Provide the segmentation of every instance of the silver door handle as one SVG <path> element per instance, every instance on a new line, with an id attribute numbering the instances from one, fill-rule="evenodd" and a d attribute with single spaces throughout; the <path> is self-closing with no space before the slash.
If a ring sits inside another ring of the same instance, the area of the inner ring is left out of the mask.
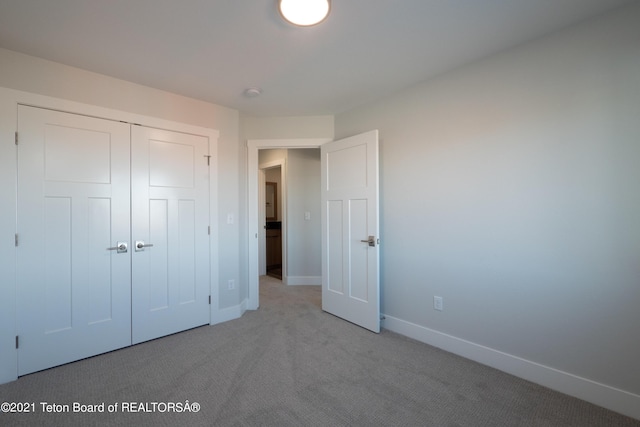
<path id="1" fill-rule="evenodd" d="M 375 247 L 376 245 L 376 243 L 375 236 L 368 236 L 368 239 L 366 240 L 361 240 L 361 242 L 366 243 L 371 247 Z"/>
<path id="2" fill-rule="evenodd" d="M 107 250 L 116 250 L 118 254 L 119 253 L 126 253 L 128 249 L 128 245 L 127 242 L 117 242 L 117 246 L 107 248 Z"/>
<path id="3" fill-rule="evenodd" d="M 136 241 L 135 244 L 135 251 L 143 251 L 145 247 L 153 247 L 153 244 L 145 244 L 145 242 L 143 241 Z"/>

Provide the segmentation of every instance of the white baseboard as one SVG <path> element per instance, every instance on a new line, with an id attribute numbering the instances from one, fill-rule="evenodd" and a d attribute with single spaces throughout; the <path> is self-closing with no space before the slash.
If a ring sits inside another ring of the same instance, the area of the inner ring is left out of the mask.
<path id="1" fill-rule="evenodd" d="M 640 395 L 625 391 L 540 364 L 468 341 L 422 326 L 384 314 L 383 324 L 386 329 L 417 340 L 510 374 L 586 401 L 636 419 L 640 419 Z"/>
<path id="2" fill-rule="evenodd" d="M 211 317 L 210 325 L 221 323 L 236 319 L 241 317 L 247 309 L 247 301 L 245 298 L 240 304 L 226 308 L 216 310 L 212 310 Z"/>
<path id="3" fill-rule="evenodd" d="M 286 285 L 322 285 L 322 276 L 286 276 L 285 280 L 283 280 Z"/>

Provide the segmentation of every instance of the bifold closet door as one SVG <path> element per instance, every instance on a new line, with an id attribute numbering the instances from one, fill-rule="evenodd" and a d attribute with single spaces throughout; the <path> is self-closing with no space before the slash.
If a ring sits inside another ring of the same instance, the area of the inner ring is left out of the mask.
<path id="1" fill-rule="evenodd" d="M 134 344 L 209 323 L 210 319 L 209 300 L 209 186 L 208 141 L 205 137 L 138 126 L 131 126 L 132 148 L 131 153 L 132 201 L 132 339 Z"/>
<path id="2" fill-rule="evenodd" d="M 18 181 L 17 312 L 19 345 L 18 375 L 22 375 L 126 346 L 131 344 L 131 259 L 128 251 L 114 249 L 121 242 L 130 242 L 130 128 L 128 124 L 25 106 L 18 106 Z"/>

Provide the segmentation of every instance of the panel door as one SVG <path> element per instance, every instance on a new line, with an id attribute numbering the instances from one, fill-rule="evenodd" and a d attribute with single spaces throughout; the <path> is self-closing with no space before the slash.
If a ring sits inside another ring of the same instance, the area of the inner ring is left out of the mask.
<path id="1" fill-rule="evenodd" d="M 132 331 L 133 344 L 209 323 L 210 319 L 209 300 L 209 236 L 208 232 L 209 196 L 208 138 L 204 137 L 138 126 L 132 126 L 132 157 L 131 161 L 132 193 Z"/>
<path id="2" fill-rule="evenodd" d="M 18 185 L 17 312 L 19 341 L 18 358 L 18 375 L 22 375 L 126 346 L 131 344 L 130 252 L 110 250 L 120 242 L 129 242 L 130 222 L 129 125 L 117 122 L 19 105 Z"/>
<path id="3" fill-rule="evenodd" d="M 379 255 L 378 238 L 379 234 L 378 205 L 378 132 L 373 131 L 321 145 L 322 219 L 322 305 L 323 310 L 375 332 L 380 331 L 379 274 Z"/>

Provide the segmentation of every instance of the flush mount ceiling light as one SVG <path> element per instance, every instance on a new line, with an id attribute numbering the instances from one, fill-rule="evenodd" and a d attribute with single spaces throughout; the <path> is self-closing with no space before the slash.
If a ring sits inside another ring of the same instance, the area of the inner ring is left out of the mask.
<path id="1" fill-rule="evenodd" d="M 330 0 L 278 0 L 278 8 L 280 13 L 285 20 L 295 25 L 302 26 L 313 26 L 323 21 L 328 16 L 330 9 Z"/>
<path id="2" fill-rule="evenodd" d="M 255 87 L 252 87 L 245 89 L 244 93 L 245 97 L 250 98 L 254 98 L 260 96 L 262 92 L 261 89 Z"/>

